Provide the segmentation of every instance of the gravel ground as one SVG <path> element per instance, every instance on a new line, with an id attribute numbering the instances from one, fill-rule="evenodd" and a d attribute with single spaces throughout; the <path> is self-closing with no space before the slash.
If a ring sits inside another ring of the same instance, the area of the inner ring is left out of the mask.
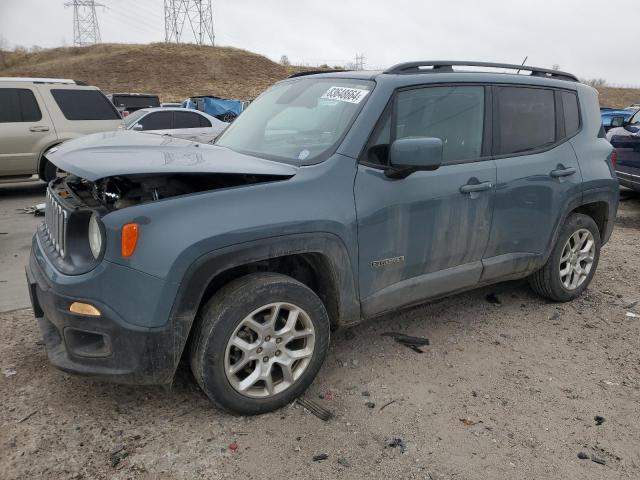
<path id="1" fill-rule="evenodd" d="M 0 314 L 0 478 L 61 478 L 208 478 L 336 478 L 507 479 L 640 479 L 640 317 L 627 316 L 627 312 L 640 313 L 640 198 L 634 197 L 622 202 L 613 238 L 605 248 L 594 282 L 583 297 L 569 304 L 553 304 L 536 297 L 523 282 L 501 284 L 391 315 L 374 322 L 335 333 L 327 362 L 306 396 L 334 412 L 334 418 L 325 423 L 296 405 L 260 417 L 234 417 L 212 408 L 185 368 L 181 368 L 172 389 L 127 387 L 103 384 L 64 374 L 48 365 L 30 309 Z M 427 337 L 432 341 L 421 355 L 379 334 L 389 330 Z M 326 460 L 312 461 L 321 452 L 329 455 Z M 596 425 L 595 416 L 605 417 L 602 425 Z M 580 451 L 590 458 L 578 459 Z"/>

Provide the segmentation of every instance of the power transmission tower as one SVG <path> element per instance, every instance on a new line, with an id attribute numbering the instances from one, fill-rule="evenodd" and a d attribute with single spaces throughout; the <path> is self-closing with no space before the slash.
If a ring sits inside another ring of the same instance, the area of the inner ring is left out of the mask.
<path id="1" fill-rule="evenodd" d="M 83 46 L 101 43 L 101 36 L 96 11 L 96 7 L 104 7 L 104 5 L 95 2 L 95 0 L 73 0 L 65 3 L 65 6 L 74 6 L 73 32 L 74 38 L 74 46 Z"/>
<path id="2" fill-rule="evenodd" d="M 165 18 L 165 40 L 168 44 L 172 42 L 179 43 L 184 43 L 183 33 L 186 24 L 189 27 L 197 44 L 202 45 L 207 44 L 214 45 L 215 36 L 213 28 L 213 18 L 211 0 L 164 0 Z"/>
<path id="3" fill-rule="evenodd" d="M 365 60 L 364 54 L 360 53 L 362 54 L 356 54 L 355 58 L 355 62 L 354 67 L 355 65 L 355 70 L 364 70 L 364 58 Z"/>

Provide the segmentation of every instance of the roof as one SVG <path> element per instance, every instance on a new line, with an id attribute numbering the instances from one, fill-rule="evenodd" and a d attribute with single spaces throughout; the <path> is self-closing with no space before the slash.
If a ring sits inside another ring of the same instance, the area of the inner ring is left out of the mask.
<path id="1" fill-rule="evenodd" d="M 125 92 L 123 93 L 111 93 L 108 95 L 115 96 L 135 96 L 154 97 L 158 97 L 158 95 L 157 94 L 147 93 L 139 93 Z"/>
<path id="2" fill-rule="evenodd" d="M 13 82 L 36 83 L 50 83 L 73 84 L 77 84 L 79 85 L 84 83 L 75 80 L 69 79 L 40 78 L 26 77 L 0 77 L 0 82 Z"/>
<path id="3" fill-rule="evenodd" d="M 288 78 L 296 78 L 311 75 L 321 77 L 372 80 L 382 75 L 387 76 L 443 75 L 448 74 L 479 74 L 500 75 L 504 77 L 516 77 L 520 80 L 529 78 L 536 79 L 558 80 L 579 83 L 578 78 L 572 73 L 524 65 L 485 62 L 465 61 L 414 61 L 395 65 L 383 71 L 313 71 L 296 73 Z M 457 67 L 470 67 L 473 69 L 461 69 Z"/>

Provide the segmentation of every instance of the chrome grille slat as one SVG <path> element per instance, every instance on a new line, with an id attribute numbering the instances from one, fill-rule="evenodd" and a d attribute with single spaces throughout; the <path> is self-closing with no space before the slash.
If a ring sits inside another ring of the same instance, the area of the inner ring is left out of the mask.
<path id="1" fill-rule="evenodd" d="M 56 195 L 47 189 L 46 199 L 45 218 L 45 230 L 54 249 L 60 256 L 64 257 L 66 252 L 66 231 L 68 216 L 67 212 L 56 197 Z"/>

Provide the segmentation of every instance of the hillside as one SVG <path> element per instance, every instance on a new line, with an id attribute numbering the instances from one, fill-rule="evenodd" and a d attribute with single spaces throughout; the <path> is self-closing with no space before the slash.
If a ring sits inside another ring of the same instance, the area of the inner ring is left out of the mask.
<path id="1" fill-rule="evenodd" d="M 276 81 L 287 77 L 295 69 L 275 63 L 263 56 L 246 51 L 229 47 L 213 47 L 184 44 L 172 44 L 156 43 L 147 45 L 103 44 L 87 47 L 56 48 L 29 53 L 5 53 L 5 69 L 0 61 L 0 76 L 21 76 L 77 79 L 99 87 L 106 93 L 115 92 L 146 92 L 159 94 L 162 101 L 181 100 L 190 95 L 209 94 L 230 98 L 253 99 L 267 87 Z"/>
<path id="2" fill-rule="evenodd" d="M 605 87 L 599 89 L 600 95 L 600 105 L 614 108 L 622 108 L 636 103 L 640 103 L 640 89 L 619 88 Z"/>
<path id="3" fill-rule="evenodd" d="M 146 92 L 160 94 L 162 101 L 181 100 L 191 95 L 208 94 L 241 99 L 253 99 L 268 86 L 300 69 L 295 67 L 286 67 L 272 61 L 263 56 L 231 47 L 212 47 L 187 44 L 174 44 L 156 43 L 147 45 L 103 44 L 87 47 L 56 48 L 37 52 L 4 52 L 4 61 L 0 57 L 0 76 L 18 76 L 68 78 L 78 79 L 100 87 L 105 93 L 116 92 Z M 602 106 L 623 107 L 633 103 L 640 103 L 640 89 L 606 88 L 600 90 Z"/>

